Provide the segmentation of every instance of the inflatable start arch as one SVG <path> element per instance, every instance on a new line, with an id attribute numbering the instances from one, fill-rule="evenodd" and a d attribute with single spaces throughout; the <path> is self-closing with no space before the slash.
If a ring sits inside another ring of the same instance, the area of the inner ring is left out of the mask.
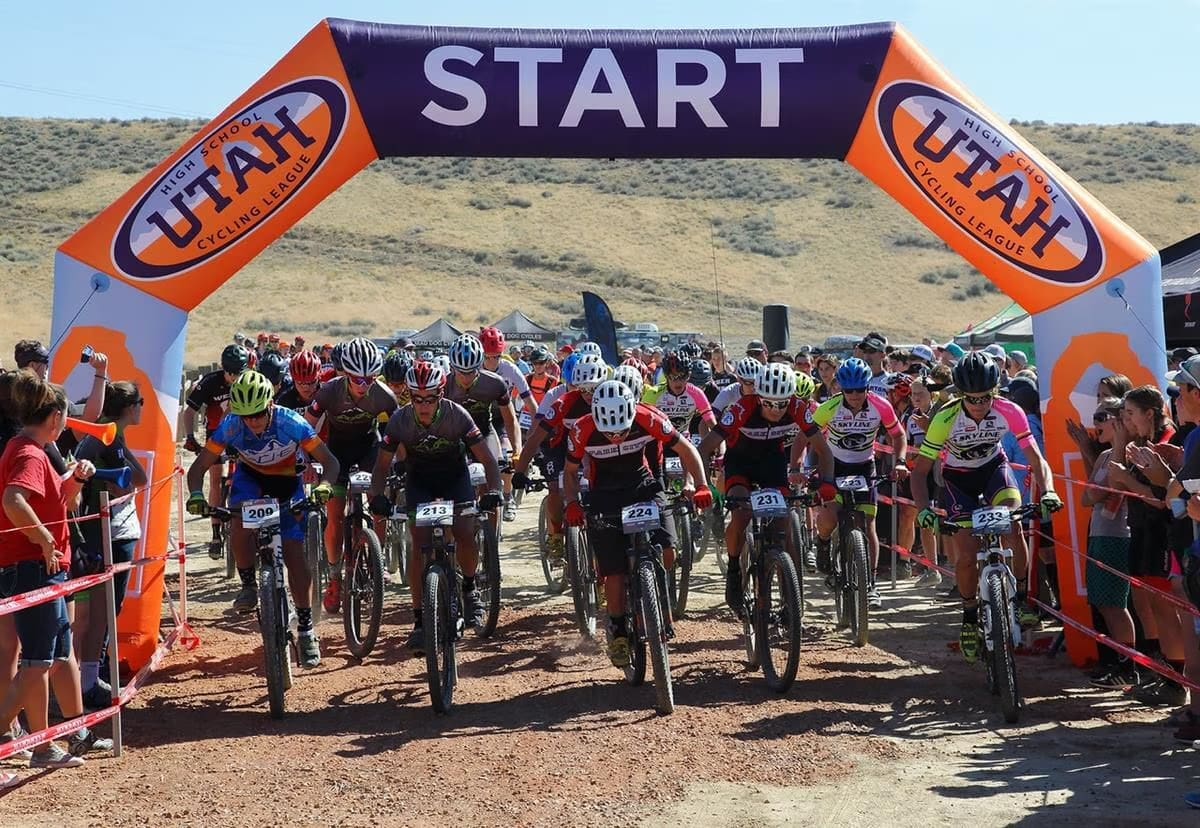
<path id="1" fill-rule="evenodd" d="M 1056 471 L 1081 475 L 1061 417 L 1090 417 L 1097 378 L 1116 371 L 1149 383 L 1164 375 L 1159 264 L 1156 251 L 969 94 L 895 24 L 740 31 L 588 31 L 425 28 L 325 19 L 245 94 L 57 251 L 52 340 L 69 333 L 53 357 L 52 374 L 78 393 L 87 377 L 73 376 L 78 346 L 89 342 L 113 357 L 113 374 L 151 384 L 143 426 L 130 435 L 135 448 L 148 453 L 152 478 L 171 468 L 188 312 L 350 177 L 379 157 L 415 156 L 839 158 L 868 176 L 1032 314 L 1042 379 L 1049 460 Z M 132 667 L 141 666 L 154 650 L 161 612 L 162 566 L 142 568 L 120 620 L 122 652 Z M 1063 602 L 1074 617 L 1088 617 L 1079 561 L 1062 553 Z M 170 503 L 161 497 L 150 503 L 146 549 L 165 549 Z M 1087 535 L 1084 513 L 1068 488 L 1066 523 L 1080 542 Z M 1088 640 L 1071 635 L 1073 657 L 1081 662 L 1094 653 Z"/>

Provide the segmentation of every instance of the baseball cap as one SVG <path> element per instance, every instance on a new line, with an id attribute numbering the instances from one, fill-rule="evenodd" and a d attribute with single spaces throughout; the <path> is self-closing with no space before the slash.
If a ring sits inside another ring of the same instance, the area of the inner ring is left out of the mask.
<path id="1" fill-rule="evenodd" d="M 1170 354 L 1171 361 L 1183 362 L 1193 356 L 1197 355 L 1197 349 L 1190 347 L 1179 347 L 1172 350 Z"/>
<path id="2" fill-rule="evenodd" d="M 988 345 L 984 348 L 984 352 L 994 357 L 1002 362 L 1007 358 L 1006 350 L 998 343 L 993 343 Z"/>
<path id="3" fill-rule="evenodd" d="M 965 355 L 965 351 L 961 346 L 954 342 L 948 342 L 945 347 L 944 350 L 948 353 L 955 359 L 960 359 Z"/>
<path id="4" fill-rule="evenodd" d="M 1182 362 L 1180 369 L 1168 375 L 1168 380 L 1173 382 L 1177 385 L 1190 385 L 1194 387 L 1200 388 L 1200 355 L 1193 355 Z"/>
<path id="5" fill-rule="evenodd" d="M 913 359 L 921 360 L 928 363 L 932 361 L 933 357 L 933 351 L 927 346 L 923 344 L 918 344 L 911 349 L 911 355 Z"/>
<path id="6" fill-rule="evenodd" d="M 859 349 L 881 352 L 885 350 L 888 343 L 886 337 L 876 332 L 869 332 L 858 345 Z"/>
<path id="7" fill-rule="evenodd" d="M 767 350 L 765 343 L 760 340 L 752 340 L 747 343 L 746 350 L 746 354 L 756 353 L 760 352 L 765 353 Z"/>
<path id="8" fill-rule="evenodd" d="M 40 341 L 34 340 L 22 340 L 15 345 L 14 352 L 14 359 L 18 368 L 23 368 L 32 363 L 37 362 L 48 363 L 50 354 Z"/>
<path id="9" fill-rule="evenodd" d="M 1008 352 L 1008 358 L 1018 365 L 1023 366 L 1028 365 L 1028 358 L 1024 351 L 1017 349 L 1015 349 Z"/>

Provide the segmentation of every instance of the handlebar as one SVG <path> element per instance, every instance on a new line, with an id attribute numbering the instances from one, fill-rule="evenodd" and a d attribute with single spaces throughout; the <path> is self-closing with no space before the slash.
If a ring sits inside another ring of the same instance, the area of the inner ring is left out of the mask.
<path id="1" fill-rule="evenodd" d="M 201 517 L 211 517 L 223 522 L 229 522 L 237 516 L 238 512 L 221 506 L 208 506 Z M 307 498 L 294 504 L 290 504 L 291 512 L 298 514 L 321 511 L 325 508 L 310 498 Z"/>
<path id="2" fill-rule="evenodd" d="M 1015 509 L 1010 510 L 1010 516 L 1013 522 L 1021 520 L 1031 515 L 1042 508 L 1039 502 L 1032 502 Z M 965 530 L 969 531 L 970 527 L 960 525 L 943 519 L 939 521 L 939 528 L 941 533 L 947 535 L 952 535 Z"/>

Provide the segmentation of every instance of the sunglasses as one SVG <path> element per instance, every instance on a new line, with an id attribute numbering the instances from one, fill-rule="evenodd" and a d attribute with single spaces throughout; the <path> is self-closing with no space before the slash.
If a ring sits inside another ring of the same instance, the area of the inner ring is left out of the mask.
<path id="1" fill-rule="evenodd" d="M 843 393 L 847 395 L 854 394 L 866 394 L 868 389 L 847 389 L 843 388 Z"/>
<path id="2" fill-rule="evenodd" d="M 139 397 L 130 404 L 133 405 L 145 405 L 145 398 Z"/>
<path id="3" fill-rule="evenodd" d="M 425 396 L 420 396 L 413 394 L 409 397 L 414 404 L 428 405 L 437 403 L 442 398 L 441 394 Z"/>
<path id="4" fill-rule="evenodd" d="M 1098 425 L 1110 420 L 1114 420 L 1117 416 L 1104 411 L 1094 413 L 1093 418 L 1093 424 Z"/>
<path id="5" fill-rule="evenodd" d="M 375 381 L 375 377 L 369 377 L 349 376 L 349 381 L 357 387 L 364 388 L 368 386 Z"/>
<path id="6" fill-rule="evenodd" d="M 248 422 L 260 420 L 266 418 L 269 414 L 269 409 L 256 414 L 246 415 L 239 415 L 241 420 L 244 422 Z"/>
<path id="7" fill-rule="evenodd" d="M 763 408 L 782 411 L 787 409 L 792 403 L 788 400 L 775 401 L 762 399 L 760 403 Z"/>
<path id="8" fill-rule="evenodd" d="M 975 405 L 982 405 L 991 402 L 995 396 L 994 394 L 977 395 L 968 395 L 964 394 L 963 399 L 965 403 Z"/>
<path id="9" fill-rule="evenodd" d="M 672 382 L 682 382 L 686 381 L 690 378 L 690 374 L 674 374 L 668 376 L 668 380 Z"/>

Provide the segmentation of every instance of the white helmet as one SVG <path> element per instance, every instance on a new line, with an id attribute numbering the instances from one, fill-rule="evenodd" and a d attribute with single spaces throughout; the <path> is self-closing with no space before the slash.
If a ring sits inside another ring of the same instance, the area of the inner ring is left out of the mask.
<path id="1" fill-rule="evenodd" d="M 739 381 L 756 381 L 763 371 L 764 365 L 756 359 L 752 357 L 743 357 L 734 364 L 734 372 Z"/>
<path id="2" fill-rule="evenodd" d="M 632 366 L 623 365 L 616 368 L 612 374 L 612 380 L 618 381 L 626 385 L 633 393 L 635 401 L 641 399 L 644 391 L 644 379 L 640 370 Z"/>
<path id="3" fill-rule="evenodd" d="M 605 433 L 614 433 L 628 430 L 634 422 L 636 409 L 636 401 L 630 388 L 623 383 L 615 380 L 609 380 L 600 384 L 596 389 L 592 402 L 592 414 L 598 430 Z"/>
<path id="4" fill-rule="evenodd" d="M 452 367 L 449 357 L 444 354 L 438 354 L 432 359 L 433 363 L 439 366 L 445 375 L 449 376 Z"/>
<path id="5" fill-rule="evenodd" d="M 609 369 L 602 357 L 589 353 L 581 355 L 576 363 L 572 372 L 572 385 L 583 390 L 591 390 L 607 379 L 609 375 Z"/>
<path id="6" fill-rule="evenodd" d="M 464 333 L 455 340 L 450 347 L 449 356 L 450 364 L 454 369 L 465 372 L 477 371 L 482 365 L 484 360 L 484 352 L 482 342 L 472 334 Z"/>
<path id="7" fill-rule="evenodd" d="M 367 339 L 360 337 L 351 340 L 343 345 L 341 356 L 342 368 L 347 374 L 359 377 L 369 377 L 379 375 L 382 369 L 383 359 L 382 353 L 375 343 Z"/>
<path id="8" fill-rule="evenodd" d="M 787 400 L 793 397 L 796 391 L 796 382 L 795 373 L 792 367 L 783 363 L 774 363 L 764 366 L 762 371 L 755 381 L 756 394 L 766 400 Z"/>
<path id="9" fill-rule="evenodd" d="M 598 356 L 602 356 L 602 350 L 598 344 L 590 341 L 586 341 L 576 345 L 575 352 L 583 355 L 592 354 Z"/>

